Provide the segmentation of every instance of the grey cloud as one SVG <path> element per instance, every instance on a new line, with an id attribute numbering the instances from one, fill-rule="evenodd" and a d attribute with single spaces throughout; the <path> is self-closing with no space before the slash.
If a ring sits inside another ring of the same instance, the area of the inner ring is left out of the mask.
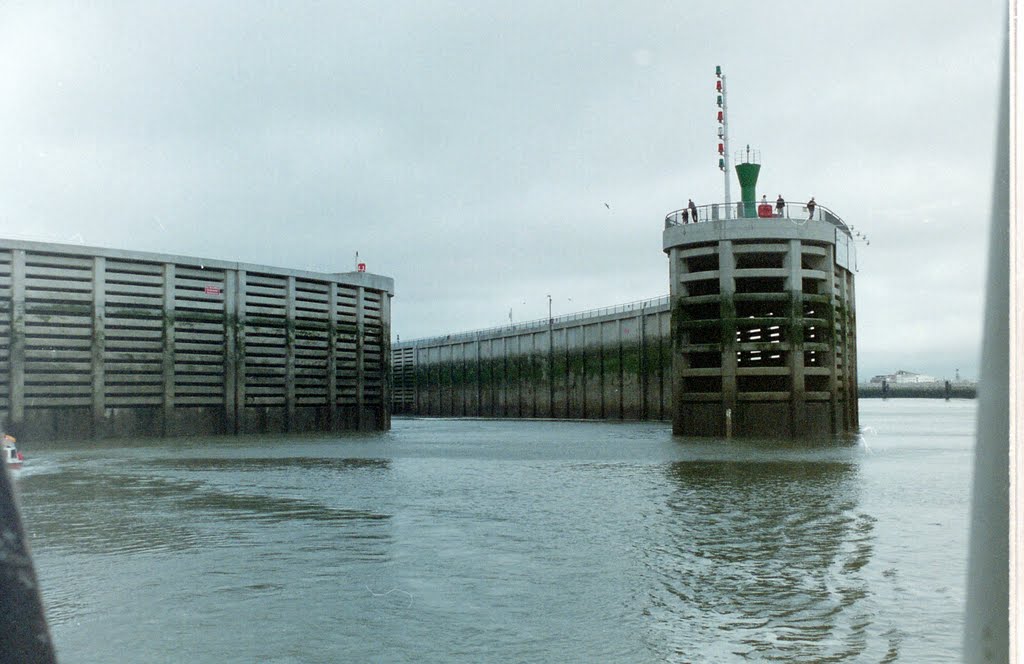
<path id="1" fill-rule="evenodd" d="M 5 5 L 0 11 L 0 168 L 0 224 L 6 233 L 324 270 L 350 269 L 356 250 L 373 270 L 396 277 L 395 330 L 405 338 L 504 323 L 510 308 L 521 319 L 546 316 L 548 292 L 562 313 L 656 295 L 669 287 L 660 238 L 663 215 L 692 197 L 700 203 L 722 199 L 722 179 L 716 167 L 713 74 L 716 63 L 727 69 L 733 149 L 749 143 L 762 152 L 764 192 L 798 202 L 813 194 L 872 239 L 861 251 L 858 297 L 862 374 L 896 369 L 892 329 L 922 330 L 898 367 L 940 375 L 951 356 L 976 365 L 987 204 L 991 191 L 998 44 L 1003 5 L 990 1 L 933 3 L 925 12 L 912 3 L 772 4 L 589 3 L 582 8 L 545 3 L 146 3 L 84 8 L 69 4 Z M 935 308 L 959 311 L 960 318 L 935 314 Z"/>

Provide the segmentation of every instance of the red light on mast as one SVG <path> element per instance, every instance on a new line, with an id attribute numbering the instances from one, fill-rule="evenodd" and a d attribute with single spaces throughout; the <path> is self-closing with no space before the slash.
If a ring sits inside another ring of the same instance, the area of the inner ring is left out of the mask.
<path id="1" fill-rule="evenodd" d="M 719 143 L 718 146 L 718 151 L 720 155 L 723 154 L 724 154 L 724 145 L 723 143 Z"/>
<path id="2" fill-rule="evenodd" d="M 719 123 L 723 122 L 724 118 L 723 110 L 722 112 L 721 110 L 717 112 L 717 119 Z"/>
<path id="3" fill-rule="evenodd" d="M 723 91 L 722 90 L 722 81 L 720 80 L 716 80 L 716 90 L 719 92 Z"/>

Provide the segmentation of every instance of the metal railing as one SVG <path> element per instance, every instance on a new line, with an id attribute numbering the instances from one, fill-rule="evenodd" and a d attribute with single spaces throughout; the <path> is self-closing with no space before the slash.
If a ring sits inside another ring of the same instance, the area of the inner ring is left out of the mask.
<path id="1" fill-rule="evenodd" d="M 767 201 L 771 208 L 771 217 L 759 217 L 757 211 L 760 201 L 749 205 L 739 201 L 731 204 L 719 203 L 696 206 L 697 218 L 696 223 L 687 207 L 668 213 L 665 218 L 665 228 L 688 224 L 725 220 L 761 220 L 767 222 L 785 220 L 800 224 L 812 220 L 830 223 L 852 237 L 850 229 L 841 218 L 828 208 L 817 203 L 811 214 L 805 203 L 785 203 L 780 214 L 776 207 L 775 201 Z M 684 212 L 688 218 L 684 222 Z"/>
<path id="2" fill-rule="evenodd" d="M 544 318 L 501 326 L 490 327 L 447 335 L 419 338 L 406 341 L 395 342 L 394 346 L 428 345 L 440 342 L 454 342 L 473 339 L 495 333 L 515 333 L 583 319 L 596 318 L 631 311 L 638 311 L 668 305 L 670 299 L 668 295 L 601 308 L 592 309 L 548 318 Z"/>

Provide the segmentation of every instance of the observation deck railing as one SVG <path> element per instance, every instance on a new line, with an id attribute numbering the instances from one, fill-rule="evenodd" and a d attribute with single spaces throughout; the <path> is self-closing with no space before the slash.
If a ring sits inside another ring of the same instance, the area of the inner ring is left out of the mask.
<path id="1" fill-rule="evenodd" d="M 446 335 L 427 337 L 395 342 L 394 346 L 425 345 L 441 342 L 453 342 L 474 339 L 491 334 L 504 332 L 515 333 L 580 320 L 633 311 L 638 311 L 667 305 L 670 299 L 668 295 L 658 297 L 562 315 L 549 318 L 544 318 L 501 326 L 480 329 Z"/>
<path id="2" fill-rule="evenodd" d="M 687 207 L 668 213 L 665 218 L 665 228 L 687 224 L 702 223 L 709 221 L 728 221 L 751 220 L 768 222 L 786 220 L 799 224 L 812 220 L 829 223 L 835 226 L 852 238 L 850 229 L 841 218 L 828 208 L 817 203 L 811 215 L 805 203 L 785 203 L 781 214 L 779 214 L 774 201 L 769 201 L 772 211 L 771 217 L 758 217 L 757 208 L 761 203 L 745 204 L 741 201 L 729 204 L 717 203 L 697 206 L 697 222 L 690 218 L 684 223 L 682 214 L 689 211 Z"/>

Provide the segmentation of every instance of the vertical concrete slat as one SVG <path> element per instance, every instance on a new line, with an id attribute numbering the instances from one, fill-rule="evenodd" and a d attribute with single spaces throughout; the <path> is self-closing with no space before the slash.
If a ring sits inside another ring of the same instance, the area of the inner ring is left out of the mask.
<path id="1" fill-rule="evenodd" d="M 624 350 L 623 319 L 619 317 L 616 322 L 616 327 L 618 339 L 617 347 L 618 349 L 618 411 L 620 420 L 625 420 L 625 391 L 626 385 L 624 363 Z"/>
<path id="2" fill-rule="evenodd" d="M 362 430 L 365 425 L 363 412 L 365 405 L 365 296 L 364 287 L 360 286 L 356 288 L 356 300 L 355 304 L 356 316 L 356 411 L 356 430 Z"/>
<path id="3" fill-rule="evenodd" d="M 842 423 L 845 418 L 841 411 L 842 405 L 838 400 L 837 350 L 840 344 L 840 339 L 836 337 L 836 307 L 841 307 L 845 312 L 846 306 L 837 290 L 835 275 L 836 270 L 834 245 L 829 245 L 826 250 L 827 287 L 829 296 L 829 309 L 831 313 L 829 325 L 831 325 L 830 336 L 832 340 L 830 349 L 825 358 L 829 369 L 829 375 L 828 388 L 830 395 L 829 417 L 831 422 L 831 429 L 834 434 L 842 428 Z M 841 328 L 841 335 L 845 337 L 846 324 L 845 316 L 839 323 Z"/>
<path id="4" fill-rule="evenodd" d="M 93 259 L 92 287 L 93 293 L 91 355 L 92 389 L 92 434 L 95 439 L 105 437 L 105 368 L 104 364 L 105 344 L 105 284 L 106 262 L 104 257 L 96 255 Z"/>
<path id="5" fill-rule="evenodd" d="M 338 282 L 330 282 L 328 290 L 328 345 L 326 375 L 327 385 L 327 401 L 329 424 L 329 430 L 334 431 L 339 429 L 337 378 L 338 348 L 337 337 L 338 316 L 337 312 L 338 294 Z"/>
<path id="6" fill-rule="evenodd" d="M 508 393 L 508 363 L 507 340 L 504 334 L 501 338 L 501 383 L 499 388 L 497 416 L 502 417 L 508 417 L 509 413 L 509 409 L 508 404 L 509 400 Z"/>
<path id="7" fill-rule="evenodd" d="M 854 284 L 852 272 L 844 271 L 843 276 L 845 309 L 843 342 L 844 364 L 844 391 L 843 410 L 844 414 L 843 425 L 847 431 L 857 431 L 857 411 L 856 396 L 857 392 L 856 379 L 855 325 Z"/>
<path id="8" fill-rule="evenodd" d="M 296 327 L 295 292 L 295 279 L 294 275 L 288 275 L 286 285 L 285 338 L 285 389 L 286 431 L 291 432 L 296 431 L 295 347 Z"/>
<path id="9" fill-rule="evenodd" d="M 452 365 L 450 374 L 452 391 L 451 402 L 452 415 L 458 417 L 466 417 L 471 399 L 469 392 L 471 384 L 469 373 L 469 346 L 470 342 L 464 339 L 453 344 L 451 357 Z"/>
<path id="10" fill-rule="evenodd" d="M 460 378 L 461 382 L 459 387 L 461 407 L 461 416 L 466 417 L 470 416 L 472 411 L 473 380 L 472 365 L 473 352 L 472 347 L 473 341 L 465 339 L 460 344 L 461 353 L 460 372 Z"/>
<path id="11" fill-rule="evenodd" d="M 225 422 L 225 430 L 230 433 L 238 434 L 237 400 L 236 379 L 237 352 L 235 334 L 237 310 L 237 270 L 225 270 L 224 293 L 224 324 L 223 328 L 224 348 L 224 356 L 223 415 Z"/>
<path id="12" fill-rule="evenodd" d="M 646 317 L 646 309 L 642 308 L 637 318 L 638 340 L 638 349 L 639 353 L 638 362 L 638 381 L 639 397 L 638 401 L 639 405 L 639 420 L 647 420 L 651 419 L 648 414 L 648 402 L 649 370 L 647 360 Z"/>
<path id="13" fill-rule="evenodd" d="M 736 407 L 737 399 L 736 314 L 735 299 L 735 259 L 732 240 L 720 240 L 718 250 L 719 262 L 720 313 L 722 336 L 722 396 L 723 418 L 722 427 L 724 432 L 726 411 L 731 409 L 733 420 L 737 417 Z M 680 396 L 677 392 L 675 399 L 679 400 Z"/>
<path id="14" fill-rule="evenodd" d="M 22 249 L 12 249 L 12 278 L 10 350 L 9 424 L 16 428 L 24 422 L 25 412 L 24 386 L 25 370 L 25 302 L 26 278 L 26 252 Z"/>
<path id="15" fill-rule="evenodd" d="M 461 342 L 462 352 L 461 375 L 462 384 L 460 386 L 462 410 L 461 412 L 463 417 L 468 417 L 472 415 L 472 407 L 473 395 L 475 391 L 475 384 L 473 370 L 473 359 L 475 355 L 473 348 L 473 341 L 469 339 L 465 339 Z"/>
<path id="16" fill-rule="evenodd" d="M 845 393 L 843 401 L 838 404 L 837 418 L 841 417 L 841 421 L 836 423 L 843 427 L 848 427 L 850 422 L 849 401 L 847 388 L 849 384 L 848 377 L 850 357 L 848 352 L 847 337 L 850 320 L 848 286 L 846 273 L 841 273 L 839 295 L 843 308 L 844 314 L 842 320 L 843 331 L 842 336 L 835 348 L 835 353 L 842 358 L 842 381 Z M 835 370 L 837 391 L 840 380 L 838 376 L 839 370 Z"/>
<path id="17" fill-rule="evenodd" d="M 790 414 L 792 436 L 803 436 L 806 432 L 806 404 L 803 350 L 804 322 L 803 314 L 802 269 L 802 247 L 800 239 L 791 239 L 788 243 L 787 251 L 785 255 L 785 266 L 788 270 L 786 281 L 786 288 L 790 295 L 791 306 L 788 324 L 790 335 L 789 371 L 791 381 L 790 394 L 791 409 Z"/>
<path id="18" fill-rule="evenodd" d="M 413 402 L 414 413 L 418 416 L 425 416 L 422 403 L 421 394 L 421 388 L 424 382 L 422 372 L 424 369 L 420 360 L 420 347 L 414 343 L 413 348 L 413 369 L 414 373 Z"/>
<path id="19" fill-rule="evenodd" d="M 689 340 L 688 333 L 683 327 L 684 317 L 682 304 L 687 294 L 687 286 L 681 282 L 681 278 L 687 271 L 687 267 L 682 257 L 682 251 L 677 247 L 672 247 L 669 254 L 670 290 L 670 316 L 669 321 L 671 345 L 669 351 L 670 379 L 671 391 L 676 397 L 670 407 L 673 432 L 677 434 L 684 433 L 686 426 L 686 410 L 682 399 L 686 391 L 685 373 L 689 363 L 688 355 L 684 349 Z"/>
<path id="20" fill-rule="evenodd" d="M 581 357 L 580 368 L 580 389 L 581 413 L 580 417 L 583 419 L 588 419 L 588 400 L 587 396 L 589 391 L 588 387 L 587 354 L 587 342 L 586 325 L 582 323 L 579 327 L 580 357 Z"/>
<path id="21" fill-rule="evenodd" d="M 849 366 L 846 371 L 847 389 L 844 400 L 848 409 L 849 416 L 846 422 L 847 431 L 855 432 L 859 431 L 858 379 L 857 366 L 856 299 L 856 286 L 853 273 L 848 271 L 843 273 L 848 281 L 847 296 L 847 303 L 848 314 L 844 326 L 844 338 L 846 345 Z"/>
<path id="22" fill-rule="evenodd" d="M 246 308 L 247 274 L 245 270 L 240 269 L 236 271 L 234 304 L 235 312 L 234 338 L 236 359 L 235 364 L 235 378 L 234 382 L 237 426 L 235 430 L 239 433 L 244 432 L 246 427 L 247 378 L 246 374 L 247 364 L 246 337 Z"/>
<path id="23" fill-rule="evenodd" d="M 380 292 L 381 308 L 381 349 L 380 382 L 382 392 L 381 396 L 380 413 L 377 430 L 390 430 L 391 422 L 391 397 L 392 393 L 391 374 L 391 328 L 390 324 L 391 316 L 391 295 L 386 292 Z"/>
<path id="24" fill-rule="evenodd" d="M 175 263 L 165 263 L 163 273 L 163 354 L 162 363 L 163 385 L 163 432 L 165 436 L 173 433 L 175 426 L 174 416 L 175 408 L 175 335 L 174 331 L 175 311 Z"/>
<path id="25" fill-rule="evenodd" d="M 475 356 L 476 360 L 475 371 L 476 399 L 476 405 L 475 416 L 481 417 L 484 416 L 483 399 L 483 375 L 481 363 L 482 359 L 481 354 L 481 341 L 478 333 L 475 337 Z"/>
<path id="26" fill-rule="evenodd" d="M 555 388 L 556 382 L 554 356 L 555 351 L 553 318 L 549 317 L 548 332 L 547 364 L 548 386 L 548 403 L 547 418 L 555 418 Z"/>
<path id="27" fill-rule="evenodd" d="M 681 301 L 686 289 L 680 282 L 680 256 L 681 250 L 677 247 L 673 247 L 668 251 L 669 263 L 669 282 L 670 338 L 672 342 L 669 349 L 671 366 L 669 380 L 674 389 L 674 394 L 683 395 L 683 384 L 682 371 L 684 367 L 684 357 L 682 351 L 684 340 L 680 326 L 682 314 L 681 307 Z M 684 429 L 684 421 L 681 401 L 677 401 L 672 404 L 670 412 L 673 433 L 680 434 Z M 662 397 L 666 380 L 663 375 L 661 383 Z M 661 405 L 664 407 L 664 397 Z"/>
<path id="28" fill-rule="evenodd" d="M 604 331 L 604 324 L 600 322 L 596 323 L 597 339 L 597 361 L 598 383 L 599 405 L 599 412 L 598 419 L 607 419 L 606 386 L 607 378 L 606 373 Z"/>
<path id="29" fill-rule="evenodd" d="M 454 378 L 453 374 L 454 352 L 454 347 L 449 344 L 438 346 L 439 398 L 439 406 L 440 410 L 439 414 L 443 417 L 449 417 L 453 415 L 453 386 Z"/>
<path id="30" fill-rule="evenodd" d="M 510 338 L 515 343 L 512 352 L 512 367 L 515 390 L 514 413 L 514 417 L 520 418 L 525 416 L 523 393 L 523 382 L 525 363 L 522 349 L 523 343 L 523 337 L 518 335 Z"/>
<path id="31" fill-rule="evenodd" d="M 661 377 L 659 388 L 661 419 L 670 420 L 674 401 L 674 386 L 672 376 L 672 338 L 671 310 L 660 316 L 659 325 L 661 334 L 659 338 L 659 358 L 661 369 Z"/>

